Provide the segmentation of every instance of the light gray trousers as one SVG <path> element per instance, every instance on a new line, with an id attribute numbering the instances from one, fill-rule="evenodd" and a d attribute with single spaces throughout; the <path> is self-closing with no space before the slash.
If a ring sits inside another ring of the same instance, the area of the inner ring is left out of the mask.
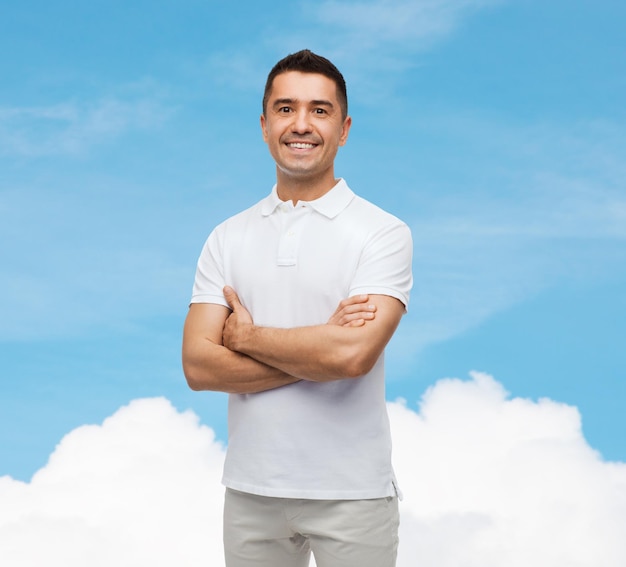
<path id="1" fill-rule="evenodd" d="M 397 554 L 399 517 L 397 497 L 366 500 L 317 500 L 265 497 L 226 489 L 224 516 L 224 543 L 226 567 L 308 567 L 312 551 L 317 567 L 395 567 Z"/>

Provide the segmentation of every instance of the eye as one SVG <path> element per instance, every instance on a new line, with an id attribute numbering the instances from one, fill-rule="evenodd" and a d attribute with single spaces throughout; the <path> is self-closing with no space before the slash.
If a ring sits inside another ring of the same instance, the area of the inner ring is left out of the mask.
<path id="1" fill-rule="evenodd" d="M 314 113 L 320 115 L 327 114 L 327 113 L 326 109 L 322 108 L 315 108 L 314 111 Z"/>
<path id="2" fill-rule="evenodd" d="M 283 107 L 278 108 L 278 112 L 281 113 L 287 113 L 291 112 L 291 108 L 287 106 L 283 106 Z"/>

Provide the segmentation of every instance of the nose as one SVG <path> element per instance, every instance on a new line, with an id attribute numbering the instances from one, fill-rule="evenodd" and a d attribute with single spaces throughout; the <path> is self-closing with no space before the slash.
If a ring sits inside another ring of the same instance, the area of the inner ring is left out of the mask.
<path id="1" fill-rule="evenodd" d="M 307 133 L 311 131 L 310 115 L 307 109 L 301 109 L 294 113 L 294 119 L 292 125 L 292 131 L 295 133 L 302 134 Z"/>

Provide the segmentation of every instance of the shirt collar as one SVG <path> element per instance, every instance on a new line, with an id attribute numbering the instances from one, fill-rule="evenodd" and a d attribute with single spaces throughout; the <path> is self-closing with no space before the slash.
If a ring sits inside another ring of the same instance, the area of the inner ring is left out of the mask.
<path id="1" fill-rule="evenodd" d="M 303 201 L 298 203 L 308 205 L 316 211 L 325 216 L 332 219 L 345 209 L 355 196 L 354 192 L 350 189 L 344 179 L 340 179 L 338 183 L 329 191 L 321 197 L 315 200 L 307 202 Z M 284 202 L 278 197 L 276 184 L 272 191 L 261 203 L 261 214 L 264 216 L 270 216 Z"/>

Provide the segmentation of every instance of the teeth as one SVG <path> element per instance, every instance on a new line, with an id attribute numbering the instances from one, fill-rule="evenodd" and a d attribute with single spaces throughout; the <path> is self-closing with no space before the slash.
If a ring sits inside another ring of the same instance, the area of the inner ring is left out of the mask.
<path id="1" fill-rule="evenodd" d="M 310 149 L 312 148 L 316 146 L 314 144 L 304 143 L 290 143 L 289 146 L 293 148 L 300 149 Z"/>

